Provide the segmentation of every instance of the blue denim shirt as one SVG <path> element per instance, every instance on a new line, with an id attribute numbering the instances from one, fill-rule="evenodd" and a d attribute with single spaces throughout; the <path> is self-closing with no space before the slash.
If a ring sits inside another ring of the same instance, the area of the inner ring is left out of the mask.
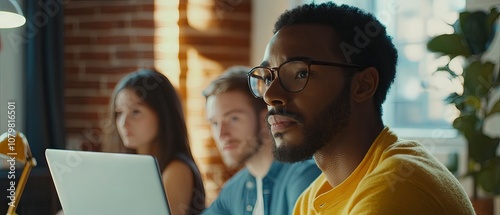
<path id="1" fill-rule="evenodd" d="M 269 171 L 262 181 L 263 185 L 263 194 L 265 215 L 287 215 L 292 214 L 295 203 L 300 194 L 317 178 L 321 172 L 318 168 L 313 160 L 308 160 L 303 162 L 287 164 L 274 161 Z M 256 178 L 250 174 L 248 170 L 244 168 L 227 181 L 216 199 L 209 208 L 202 212 L 202 214 L 211 215 L 252 215 L 257 196 L 256 183 Z"/>

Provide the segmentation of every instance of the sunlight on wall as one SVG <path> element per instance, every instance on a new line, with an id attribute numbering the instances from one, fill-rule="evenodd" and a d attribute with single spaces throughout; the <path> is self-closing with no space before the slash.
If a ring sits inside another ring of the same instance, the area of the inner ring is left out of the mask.
<path id="1" fill-rule="evenodd" d="M 212 139 L 210 131 L 206 126 L 207 123 L 204 110 L 205 104 L 205 99 L 201 94 L 202 90 L 208 85 L 208 81 L 212 80 L 212 78 L 208 78 L 205 71 L 209 70 L 220 71 L 224 70 L 219 63 L 204 57 L 194 48 L 189 48 L 187 51 L 187 64 L 188 66 L 186 79 L 188 88 L 186 97 L 187 97 L 186 103 L 188 116 L 187 117 L 187 125 L 190 132 L 191 149 L 194 156 L 201 171 L 210 169 L 213 175 L 210 180 L 205 180 L 204 183 L 206 191 L 218 190 L 224 182 L 219 180 L 224 177 L 221 175 L 217 175 L 225 172 L 220 165 L 215 165 L 211 162 L 206 162 L 213 157 L 218 157 L 219 153 L 216 147 L 207 147 L 203 146 Z M 217 193 L 211 192 L 207 192 L 207 202 L 212 202 L 215 198 Z"/>
<path id="2" fill-rule="evenodd" d="M 215 62 L 205 58 L 199 54 L 195 48 L 187 48 L 186 70 L 186 74 L 182 74 L 181 68 L 180 49 L 180 36 L 179 21 L 180 15 L 177 9 L 171 8 L 179 8 L 179 0 L 175 1 L 157 1 L 154 6 L 158 8 L 155 12 L 156 25 L 154 46 L 155 52 L 155 67 L 169 78 L 173 85 L 177 88 L 178 92 L 184 96 L 183 101 L 186 118 L 186 122 L 189 132 L 192 152 L 196 160 L 218 153 L 216 149 L 214 152 L 207 151 L 203 144 L 207 138 L 211 138 L 210 131 L 199 127 L 200 124 L 206 121 L 203 116 L 204 100 L 201 94 L 202 89 L 207 85 L 204 69 L 217 70 L 222 71 L 222 66 Z M 190 27 L 202 29 L 206 29 L 208 24 L 205 20 L 210 19 L 210 7 L 200 6 L 199 2 L 188 1 L 187 10 Z M 203 168 L 203 162 L 196 162 Z M 185 86 L 180 83 L 185 80 Z M 170 9 L 165 9 L 166 6 Z"/>
<path id="3" fill-rule="evenodd" d="M 179 13 L 177 9 L 179 4 L 179 0 L 170 0 L 168 1 L 155 1 L 155 7 L 156 9 L 154 14 L 155 24 L 154 42 L 155 68 L 167 76 L 175 87 L 179 87 L 180 65 L 178 57 L 179 51 L 179 28 L 178 23 L 179 17 Z M 165 8 L 176 8 L 174 9 L 163 9 Z"/>
<path id="4" fill-rule="evenodd" d="M 193 48 L 189 48 L 187 51 L 187 64 L 189 65 L 186 78 L 189 89 L 187 93 L 187 105 L 189 113 L 197 113 L 188 115 L 187 123 L 192 132 L 190 140 L 194 144 L 205 143 L 207 139 L 211 139 L 211 135 L 210 130 L 201 128 L 206 121 L 204 110 L 205 103 L 205 99 L 201 94 L 202 90 L 208 85 L 208 82 L 213 78 L 208 78 L 204 74 L 204 70 L 223 71 L 224 68 L 218 63 L 199 54 L 197 50 Z M 202 157 L 218 156 L 218 152 L 216 148 L 212 150 L 206 151 L 207 147 L 192 147 L 193 154 L 195 154 L 199 157 L 204 158 Z"/>
<path id="5" fill-rule="evenodd" d="M 207 126 L 205 115 L 205 99 L 201 94 L 202 91 L 214 77 L 210 77 L 210 74 L 217 74 L 225 68 L 218 62 L 205 56 L 199 49 L 199 45 L 197 41 L 190 41 L 193 43 L 183 44 L 180 56 L 185 56 L 185 62 L 181 63 L 183 72 L 180 77 L 184 83 L 186 119 L 187 128 L 188 127 L 192 153 L 202 174 L 206 177 L 204 181 L 207 204 L 210 204 L 216 197 L 220 188 L 225 181 L 218 180 L 224 178 L 220 175 L 215 175 L 225 173 L 220 164 L 216 165 L 210 160 L 215 157 L 219 157 L 218 151 L 216 147 L 207 147 L 206 144 L 212 141 L 211 133 Z M 211 25 L 213 20 L 217 18 L 215 1 L 191 0 L 187 2 L 185 17 L 180 18 L 187 20 L 187 27 L 181 31 L 181 42 L 184 38 L 187 41 L 195 37 L 194 32 L 202 32 L 205 34 L 216 31 Z"/>
<path id="6" fill-rule="evenodd" d="M 188 2 L 187 9 L 187 18 L 189 26 L 201 31 L 202 30 L 208 30 L 210 21 L 213 17 L 214 15 L 211 10 L 207 9 L 208 8 L 212 8 L 214 5 L 214 1 L 198 0 L 191 0 Z"/>

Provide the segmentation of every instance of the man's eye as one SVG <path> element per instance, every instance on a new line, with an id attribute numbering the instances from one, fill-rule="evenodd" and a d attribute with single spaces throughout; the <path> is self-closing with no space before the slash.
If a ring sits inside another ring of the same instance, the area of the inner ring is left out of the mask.
<path id="1" fill-rule="evenodd" d="M 272 76 L 271 75 L 267 75 L 263 77 L 262 78 L 267 86 L 269 86 L 271 84 L 272 80 Z"/>
<path id="2" fill-rule="evenodd" d="M 235 116 L 234 116 L 229 119 L 233 122 L 234 122 L 239 120 L 239 117 Z"/>
<path id="3" fill-rule="evenodd" d="M 303 79 L 308 77 L 309 72 L 305 69 L 301 70 L 300 70 L 296 72 L 296 77 L 294 78 L 299 79 Z"/>

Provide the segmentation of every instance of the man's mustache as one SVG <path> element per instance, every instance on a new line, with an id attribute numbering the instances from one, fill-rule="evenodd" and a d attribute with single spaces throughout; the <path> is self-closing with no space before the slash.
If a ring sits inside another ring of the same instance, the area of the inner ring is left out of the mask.
<path id="1" fill-rule="evenodd" d="M 280 115 L 291 118 L 297 121 L 298 124 L 303 124 L 303 119 L 297 114 L 286 110 L 281 108 L 275 108 L 268 110 L 268 112 L 266 118 L 266 119 L 270 117 L 268 116 L 275 115 Z M 269 127 L 269 123 L 265 123 L 268 124 Z"/>

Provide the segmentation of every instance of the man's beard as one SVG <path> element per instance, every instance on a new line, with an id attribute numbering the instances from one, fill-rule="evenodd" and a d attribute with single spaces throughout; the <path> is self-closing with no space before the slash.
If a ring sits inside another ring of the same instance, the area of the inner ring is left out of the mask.
<path id="1" fill-rule="evenodd" d="M 229 158 L 223 157 L 223 161 L 228 168 L 232 169 L 236 169 L 241 167 L 245 165 L 246 162 L 250 160 L 253 156 L 257 154 L 262 147 L 263 145 L 263 141 L 261 137 L 257 137 L 256 139 L 254 138 L 247 140 L 245 145 L 248 146 L 244 149 L 246 150 L 244 154 L 236 159 Z"/>
<path id="2" fill-rule="evenodd" d="M 273 154 L 276 159 L 283 162 L 300 162 L 311 158 L 315 152 L 325 146 L 328 141 L 338 134 L 347 126 L 350 116 L 350 87 L 348 83 L 343 89 L 338 98 L 336 99 L 322 111 L 317 116 L 315 120 L 310 122 L 308 125 L 300 123 L 298 124 L 303 127 L 304 134 L 303 143 L 299 144 L 295 144 L 283 142 L 278 148 L 276 145 L 275 137 L 283 136 L 283 134 L 276 134 L 273 139 L 274 142 L 273 147 Z M 291 116 L 297 120 L 297 114 L 289 113 L 283 110 L 276 110 L 275 113 L 287 116 Z M 299 122 L 302 120 L 299 117 Z M 273 109 L 269 112 L 272 113 Z"/>

